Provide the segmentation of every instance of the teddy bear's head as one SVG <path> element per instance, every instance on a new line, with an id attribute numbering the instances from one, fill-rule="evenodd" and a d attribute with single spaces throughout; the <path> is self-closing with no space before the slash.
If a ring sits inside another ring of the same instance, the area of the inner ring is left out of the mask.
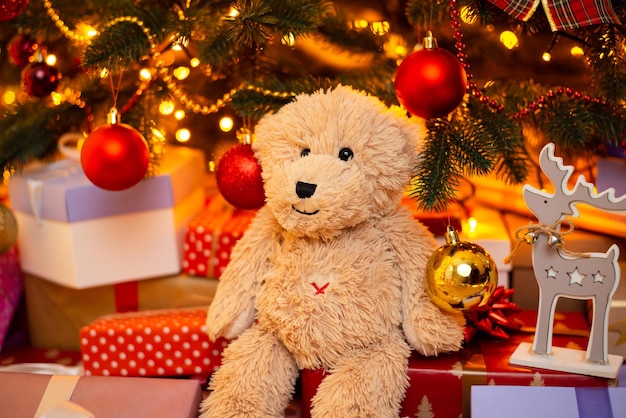
<path id="1" fill-rule="evenodd" d="M 366 220 L 383 216 L 397 208 L 418 159 L 418 142 L 423 136 L 423 125 L 408 119 L 400 109 L 390 109 L 376 98 L 346 86 L 339 86 L 333 89 L 299 96 L 275 113 L 266 115 L 256 127 L 256 140 L 251 144 L 262 169 L 267 205 L 283 228 L 298 236 L 329 238 L 336 236 L 342 229 L 354 226 Z"/>

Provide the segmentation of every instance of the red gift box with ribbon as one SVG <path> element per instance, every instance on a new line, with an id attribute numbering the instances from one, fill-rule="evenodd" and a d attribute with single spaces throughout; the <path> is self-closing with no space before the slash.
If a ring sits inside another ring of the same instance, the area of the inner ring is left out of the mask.
<path id="1" fill-rule="evenodd" d="M 220 366 L 222 349 L 228 344 L 228 340 L 221 338 L 212 343 L 208 338 L 205 327 L 207 307 L 155 310 L 110 315 L 103 317 L 80 329 L 80 344 L 85 375 L 102 376 L 193 376 L 207 377 Z"/>
<path id="2" fill-rule="evenodd" d="M 208 199 L 205 208 L 188 223 L 183 250 L 183 272 L 192 276 L 219 278 L 229 261 L 232 248 L 243 235 L 252 220 L 256 214 L 256 210 L 248 210 L 238 209 L 231 205 L 220 195 L 216 194 Z"/>
<path id="3" fill-rule="evenodd" d="M 470 417 L 470 394 L 472 386 L 477 385 L 554 386 L 577 387 L 599 387 L 616 386 L 616 380 L 607 379 L 570 373 L 509 365 L 509 358 L 521 342 L 532 342 L 536 311 L 521 311 L 514 316 L 520 325 L 519 331 L 512 332 L 508 338 L 495 337 L 485 334 L 478 334 L 458 352 L 440 355 L 436 357 L 425 357 L 413 352 L 409 362 L 409 385 L 402 405 L 401 416 L 421 416 L 427 412 L 424 416 L 447 417 Z M 553 345 L 557 346 L 582 349 L 586 347 L 589 329 L 589 324 L 583 312 L 557 312 L 555 318 Z M 302 370 L 302 418 L 310 418 L 311 401 L 327 371 L 319 370 Z"/>
<path id="4" fill-rule="evenodd" d="M 0 372 L 0 403 L 2 416 L 20 417 L 73 418 L 88 418 L 92 417 L 105 418 L 134 418 L 148 416 L 152 418 L 194 418 L 198 416 L 198 409 L 202 397 L 200 384 L 197 380 L 154 378 L 82 376 L 68 375 L 51 375 L 31 373 Z"/>

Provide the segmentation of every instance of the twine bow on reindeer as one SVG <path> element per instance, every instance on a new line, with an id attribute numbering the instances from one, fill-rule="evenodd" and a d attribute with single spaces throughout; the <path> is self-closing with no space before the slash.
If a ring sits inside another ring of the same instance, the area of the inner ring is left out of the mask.
<path id="1" fill-rule="evenodd" d="M 587 258 L 590 254 L 571 251 L 563 248 L 563 236 L 567 235 L 573 232 L 575 228 L 573 222 L 569 220 L 560 220 L 552 225 L 547 225 L 542 223 L 525 225 L 517 229 L 515 233 L 515 237 L 517 241 L 516 245 L 508 256 L 504 258 L 504 263 L 509 264 L 522 243 L 533 244 L 536 242 L 539 235 L 544 234 L 548 235 L 548 244 L 552 249 L 557 249 L 564 255 L 581 258 Z M 568 225 L 568 230 L 560 231 L 560 225 L 564 223 Z"/>

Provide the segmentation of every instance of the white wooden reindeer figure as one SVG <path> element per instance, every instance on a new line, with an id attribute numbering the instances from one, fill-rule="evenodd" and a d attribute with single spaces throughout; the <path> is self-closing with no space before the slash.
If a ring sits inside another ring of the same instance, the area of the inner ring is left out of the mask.
<path id="1" fill-rule="evenodd" d="M 576 203 L 584 203 L 603 210 L 612 211 L 626 211 L 626 195 L 616 200 L 613 188 L 599 194 L 595 194 L 593 185 L 580 175 L 572 189 L 568 189 L 568 181 L 573 171 L 573 166 L 564 166 L 561 158 L 554 155 L 554 143 L 549 143 L 540 152 L 540 165 L 542 170 L 555 186 L 553 195 L 525 184 L 523 194 L 526 204 L 539 220 L 539 225 L 529 227 L 524 239 L 533 245 L 532 254 L 533 270 L 539 286 L 539 298 L 537 322 L 532 348 L 523 342 L 510 359 L 510 363 L 613 378 L 617 375 L 623 359 L 619 356 L 608 355 L 607 338 L 610 303 L 620 280 L 620 271 L 618 262 L 619 248 L 614 244 L 604 253 L 571 254 L 562 248 L 561 225 L 568 216 L 579 217 Z M 593 303 L 593 317 L 589 341 L 585 355 L 579 350 L 552 347 L 552 339 L 554 315 L 557 302 L 561 296 L 577 299 L 591 299 Z"/>

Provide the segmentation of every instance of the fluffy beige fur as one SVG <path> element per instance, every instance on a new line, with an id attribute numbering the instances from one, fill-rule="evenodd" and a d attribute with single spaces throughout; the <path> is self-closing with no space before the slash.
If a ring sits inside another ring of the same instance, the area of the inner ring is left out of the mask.
<path id="1" fill-rule="evenodd" d="M 397 417 L 408 382 L 406 365 L 412 348 L 426 355 L 458 350 L 463 342 L 463 315 L 442 312 L 429 300 L 424 287 L 424 266 L 437 245 L 431 233 L 398 204 L 418 158 L 418 142 L 423 136 L 423 128 L 396 110 L 386 108 L 378 99 L 342 85 L 334 89 L 300 96 L 277 112 L 262 118 L 256 130 L 255 154 L 262 166 L 267 202 L 233 250 L 228 267 L 221 277 L 217 292 L 208 312 L 207 329 L 211 340 L 223 335 L 233 340 L 224 352 L 222 367 L 210 379 L 211 393 L 201 406 L 201 418 L 283 417 L 301 368 L 324 368 L 329 372 L 313 397 L 311 414 L 313 418 L 332 417 Z"/>

